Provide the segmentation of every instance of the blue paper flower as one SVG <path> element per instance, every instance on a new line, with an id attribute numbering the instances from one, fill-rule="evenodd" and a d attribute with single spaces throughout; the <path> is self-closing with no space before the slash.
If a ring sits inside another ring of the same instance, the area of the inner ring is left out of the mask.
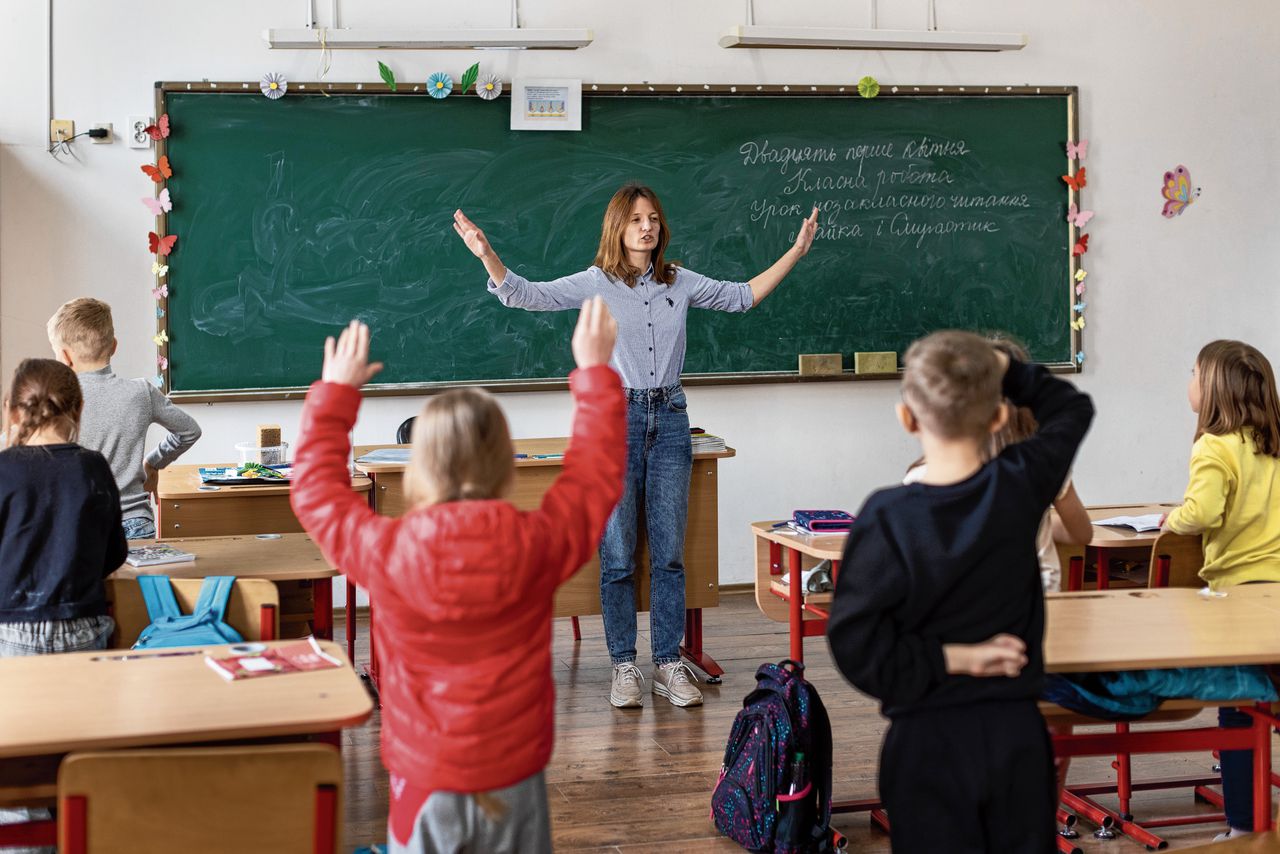
<path id="1" fill-rule="evenodd" d="M 437 99 L 442 99 L 451 94 L 453 87 L 453 80 L 447 73 L 441 72 L 436 72 L 429 77 L 427 82 L 428 94 Z"/>
<path id="2" fill-rule="evenodd" d="M 273 72 L 265 75 L 260 81 L 260 87 L 263 95 L 273 100 L 279 99 L 286 93 L 287 87 L 287 81 L 282 74 Z"/>

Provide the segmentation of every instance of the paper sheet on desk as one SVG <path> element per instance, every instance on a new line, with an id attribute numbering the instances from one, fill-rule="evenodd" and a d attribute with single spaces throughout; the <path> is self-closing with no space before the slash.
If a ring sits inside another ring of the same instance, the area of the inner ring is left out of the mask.
<path id="1" fill-rule="evenodd" d="M 1118 516 L 1093 521 L 1093 525 L 1117 527 L 1128 527 L 1140 533 L 1159 530 L 1161 526 L 1162 514 L 1148 514 L 1137 516 Z"/>
<path id="2" fill-rule="evenodd" d="M 411 448 L 384 448 L 371 451 L 358 458 L 355 462 L 364 463 L 409 463 Z"/>

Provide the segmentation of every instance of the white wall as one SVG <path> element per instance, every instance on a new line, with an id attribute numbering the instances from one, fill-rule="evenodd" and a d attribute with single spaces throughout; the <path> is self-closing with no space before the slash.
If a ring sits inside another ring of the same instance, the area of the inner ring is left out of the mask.
<path id="1" fill-rule="evenodd" d="M 1241 337 L 1280 359 L 1276 287 L 1277 136 L 1280 131 L 1277 44 L 1280 8 L 1268 0 L 1205 3 L 1200 0 L 1115 0 L 1080 3 L 938 0 L 942 28 L 1026 32 L 1031 42 L 1022 52 L 989 54 L 721 50 L 716 39 L 744 16 L 741 0 L 614 2 L 523 0 L 526 26 L 593 26 L 597 41 L 583 51 L 514 53 L 346 52 L 334 54 L 330 81 L 376 81 L 379 57 L 395 67 L 403 81 L 443 69 L 455 74 L 477 59 L 500 75 L 578 76 L 589 82 L 849 83 L 869 73 L 885 83 L 1079 85 L 1082 134 L 1092 139 L 1086 202 L 1099 213 L 1091 225 L 1086 370 L 1079 382 L 1096 398 L 1100 414 L 1075 470 L 1078 488 L 1087 503 L 1176 499 L 1181 493 L 1193 420 L 1183 390 L 1196 351 L 1213 337 Z M 6 378 L 20 357 L 46 353 L 44 321 L 62 301 L 90 293 L 112 303 L 121 344 L 115 370 L 132 376 L 154 373 L 152 280 L 144 237 L 153 222 L 138 200 L 151 186 L 137 169 L 153 152 L 76 143 L 76 160 L 46 155 L 46 0 L 0 0 L 0 369 Z M 721 580 L 749 581 L 753 557 L 746 523 L 808 505 L 856 508 L 870 489 L 896 479 L 916 453 L 892 421 L 896 384 L 887 382 L 699 388 L 689 390 L 692 421 L 727 437 L 740 456 L 721 465 Z M 305 0 L 225 0 L 215 3 L 53 1 L 53 111 L 82 129 L 103 120 L 122 128 L 130 114 L 152 114 L 154 80 L 253 80 L 273 69 L 296 81 L 316 79 L 318 52 L 268 52 L 259 31 L 302 23 Z M 346 0 L 343 16 L 347 26 L 417 24 L 506 25 L 506 0 L 461 3 Z M 279 421 L 294 436 L 299 404 L 267 403 L 192 407 L 206 432 L 190 461 L 225 460 L 258 422 Z M 865 7 L 837 0 L 757 0 L 757 22 L 862 26 Z M 510 394 L 503 399 L 517 436 L 564 435 L 568 429 L 569 403 L 564 393 Z M 356 431 L 357 442 L 385 441 L 421 401 L 399 398 L 369 400 Z M 1160 174 L 1186 163 L 1204 194 L 1183 217 L 1169 222 L 1160 217 Z M 923 27 L 925 0 L 880 0 L 883 27 Z"/>

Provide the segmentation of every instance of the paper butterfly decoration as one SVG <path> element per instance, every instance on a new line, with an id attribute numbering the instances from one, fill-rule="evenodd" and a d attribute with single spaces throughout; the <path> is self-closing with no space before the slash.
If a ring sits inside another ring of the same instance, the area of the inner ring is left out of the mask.
<path id="1" fill-rule="evenodd" d="M 167 298 L 169 293 L 167 285 L 161 285 L 162 286 L 153 289 L 152 293 L 156 299 Z"/>
<path id="2" fill-rule="evenodd" d="M 170 134 L 169 118 L 166 112 L 159 118 L 155 124 L 147 126 L 144 130 L 149 135 L 151 139 L 157 141 L 167 138 Z"/>
<path id="3" fill-rule="evenodd" d="M 1080 228 L 1084 227 L 1091 218 L 1095 215 L 1095 211 L 1079 210 L 1076 204 L 1070 204 L 1068 210 L 1066 219 L 1068 223 Z"/>
<path id="4" fill-rule="evenodd" d="M 1082 301 L 1075 304 L 1072 308 L 1078 313 L 1083 313 L 1087 306 L 1087 302 Z"/>
<path id="5" fill-rule="evenodd" d="M 165 310 L 157 306 L 156 310 L 156 314 L 157 318 L 163 318 L 165 315 Z"/>
<path id="6" fill-rule="evenodd" d="M 1089 275 L 1087 271 L 1080 267 L 1075 274 L 1074 277 L 1077 282 L 1083 282 L 1088 275 Z"/>
<path id="7" fill-rule="evenodd" d="M 1084 316 L 1079 316 L 1071 322 L 1071 328 L 1078 331 L 1084 329 L 1086 324 Z"/>
<path id="8" fill-rule="evenodd" d="M 157 375 L 151 378 L 150 377 L 150 382 L 158 388 L 163 388 L 163 378 L 161 375 Z"/>
<path id="9" fill-rule="evenodd" d="M 1075 143 L 1068 141 L 1066 144 L 1066 151 L 1069 159 L 1081 161 L 1085 160 L 1089 141 L 1086 139 Z"/>
<path id="10" fill-rule="evenodd" d="M 162 278 L 167 274 L 169 269 L 167 265 L 161 265 L 158 258 L 153 261 L 151 270 L 154 276 Z"/>
<path id="11" fill-rule="evenodd" d="M 1078 281 L 1075 287 L 1075 293 L 1078 295 L 1083 295 L 1086 289 L 1086 287 L 1083 281 Z"/>
<path id="12" fill-rule="evenodd" d="M 1083 364 L 1085 359 L 1085 355 L 1083 351 L 1078 351 L 1075 356 L 1076 364 Z"/>
<path id="13" fill-rule="evenodd" d="M 162 370 L 167 369 L 169 363 L 167 358 L 163 355 L 157 355 L 157 363 L 158 367 Z"/>
<path id="14" fill-rule="evenodd" d="M 1084 254 L 1088 251 L 1089 234 L 1081 235 L 1072 250 L 1072 256 L 1080 256 Z"/>
<path id="15" fill-rule="evenodd" d="M 1200 194 L 1200 188 L 1192 186 L 1190 173 L 1184 165 L 1178 165 L 1173 171 L 1164 173 L 1163 180 L 1162 195 L 1166 200 L 1161 214 L 1166 218 L 1172 218 L 1181 214 Z"/>
<path id="16" fill-rule="evenodd" d="M 170 235 L 162 238 L 154 232 L 149 232 L 149 251 L 159 256 L 168 256 L 171 252 L 177 240 L 177 235 Z"/>
<path id="17" fill-rule="evenodd" d="M 153 337 L 153 341 L 157 346 L 161 346 L 169 341 L 169 338 L 166 331 L 162 331 Z"/>
<path id="18" fill-rule="evenodd" d="M 1087 183 L 1086 168 L 1081 167 L 1075 176 L 1067 175 L 1061 176 L 1062 180 L 1073 190 L 1079 191 L 1085 187 Z"/>
<path id="19" fill-rule="evenodd" d="M 144 164 L 140 166 L 141 171 L 147 175 L 157 184 L 161 183 L 166 179 L 172 177 L 173 173 L 167 155 L 160 157 L 156 165 Z"/>
<path id="20" fill-rule="evenodd" d="M 158 216 L 163 212 L 167 212 L 172 210 L 172 204 L 168 188 L 163 188 L 157 197 L 141 197 L 141 202 L 150 210 L 153 215 Z"/>

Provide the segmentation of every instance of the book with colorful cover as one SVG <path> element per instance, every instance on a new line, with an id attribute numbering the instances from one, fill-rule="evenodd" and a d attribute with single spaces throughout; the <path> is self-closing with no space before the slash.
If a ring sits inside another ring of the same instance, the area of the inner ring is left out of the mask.
<path id="1" fill-rule="evenodd" d="M 313 636 L 304 640 L 281 646 L 268 648 L 259 653 L 220 657 L 212 655 L 205 655 L 205 662 L 219 675 L 230 681 L 269 675 L 314 671 L 342 667 L 342 662 L 322 650 Z"/>
<path id="2" fill-rule="evenodd" d="M 194 554 L 186 552 L 163 543 L 158 542 L 153 544 L 130 548 L 125 561 L 130 565 L 136 567 L 145 567 L 169 564 L 192 562 L 197 558 Z"/>

